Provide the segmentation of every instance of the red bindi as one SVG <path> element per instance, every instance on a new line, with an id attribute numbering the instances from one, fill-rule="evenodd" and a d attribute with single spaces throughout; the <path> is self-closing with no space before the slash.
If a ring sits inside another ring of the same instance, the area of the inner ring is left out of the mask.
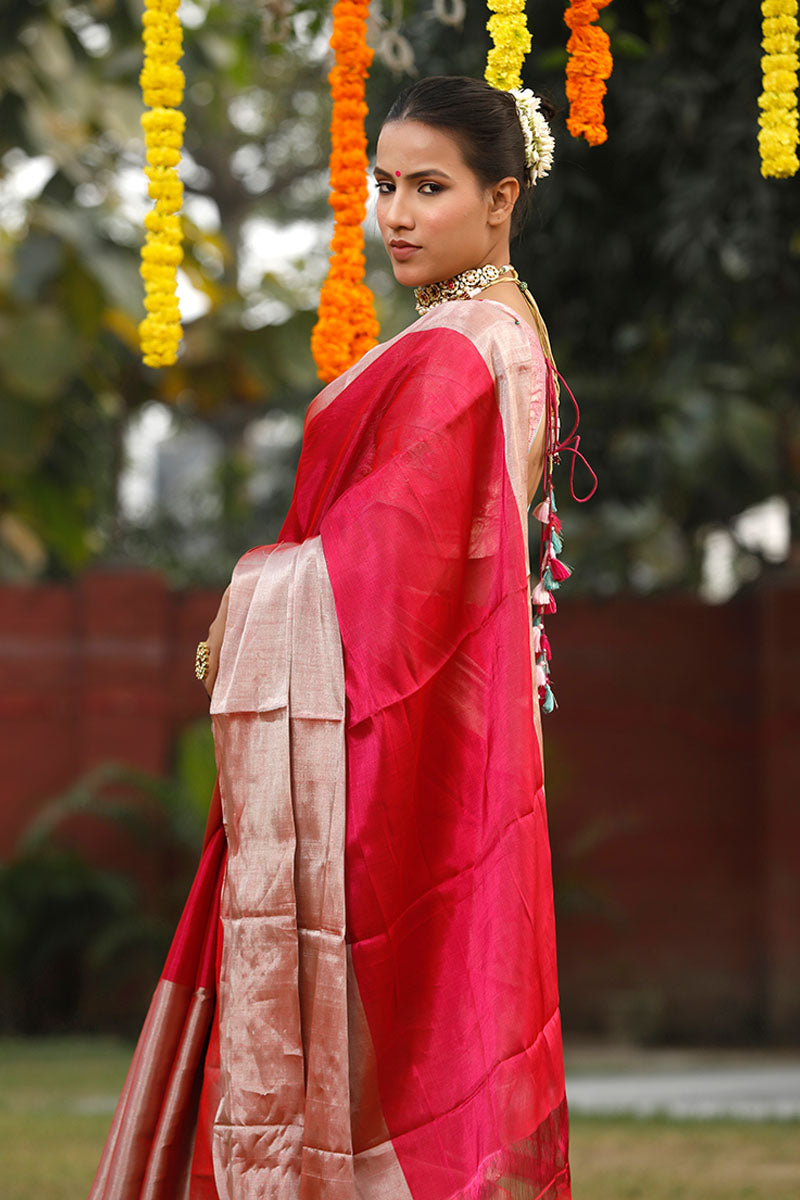
<path id="1" fill-rule="evenodd" d="M 395 173 L 396 177 L 400 177 L 401 175 L 401 173 L 398 169 Z"/>

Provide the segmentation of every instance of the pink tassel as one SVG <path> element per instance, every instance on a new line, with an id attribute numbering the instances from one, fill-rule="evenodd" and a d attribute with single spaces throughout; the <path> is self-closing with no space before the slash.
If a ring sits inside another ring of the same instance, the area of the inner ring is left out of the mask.
<path id="1" fill-rule="evenodd" d="M 549 498 L 540 502 L 533 510 L 533 516 L 542 523 L 546 523 L 550 517 L 550 503 Z"/>
<path id="2" fill-rule="evenodd" d="M 533 603 L 539 606 L 544 605 L 549 605 L 552 599 L 552 595 L 544 586 L 540 581 L 533 589 L 531 598 Z"/>
<path id="3" fill-rule="evenodd" d="M 545 671 L 541 664 L 536 664 L 536 686 L 540 689 L 546 686 L 547 679 Z"/>
<path id="4" fill-rule="evenodd" d="M 551 658 L 551 649 L 549 641 L 547 635 L 542 632 L 541 647 L 544 651 L 548 662 Z"/>
<path id="5" fill-rule="evenodd" d="M 538 654 L 541 648 L 542 632 L 542 628 L 540 624 L 532 627 L 533 631 L 532 642 L 532 646 L 534 654 Z"/>
<path id="6" fill-rule="evenodd" d="M 571 569 L 561 562 L 556 557 L 551 556 L 549 560 L 549 566 L 554 580 L 558 581 L 562 581 L 568 578 L 572 573 Z"/>

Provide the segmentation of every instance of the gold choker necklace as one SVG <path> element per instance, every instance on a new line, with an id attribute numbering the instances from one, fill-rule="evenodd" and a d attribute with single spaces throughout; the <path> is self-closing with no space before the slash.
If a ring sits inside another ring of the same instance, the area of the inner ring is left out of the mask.
<path id="1" fill-rule="evenodd" d="M 502 267 L 498 267 L 490 264 L 480 268 L 468 269 L 447 280 L 415 288 L 416 309 L 421 316 L 437 305 L 445 301 L 473 298 L 481 291 L 500 280 L 518 281 L 517 271 L 510 264 Z"/>

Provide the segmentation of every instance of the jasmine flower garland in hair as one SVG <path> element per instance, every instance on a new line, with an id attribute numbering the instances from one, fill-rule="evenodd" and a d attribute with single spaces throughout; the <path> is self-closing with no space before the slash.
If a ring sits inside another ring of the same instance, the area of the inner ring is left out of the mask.
<path id="1" fill-rule="evenodd" d="M 538 179 L 547 175 L 552 165 L 554 148 L 554 140 L 548 123 L 541 109 L 540 98 L 529 89 L 513 89 L 509 92 L 515 100 L 525 143 L 526 163 L 531 184 L 534 187 Z"/>

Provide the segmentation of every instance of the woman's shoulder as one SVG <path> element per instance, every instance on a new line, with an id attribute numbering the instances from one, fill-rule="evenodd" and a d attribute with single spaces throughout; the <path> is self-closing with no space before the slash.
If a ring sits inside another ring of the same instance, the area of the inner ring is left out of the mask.
<path id="1" fill-rule="evenodd" d="M 472 342 L 485 358 L 491 359 L 498 353 L 512 359 L 530 362 L 532 357 L 537 357 L 538 341 L 536 333 L 524 319 L 502 302 L 475 299 L 442 302 L 423 315 L 407 329 L 406 333 L 431 331 L 439 329 L 459 333 Z"/>

